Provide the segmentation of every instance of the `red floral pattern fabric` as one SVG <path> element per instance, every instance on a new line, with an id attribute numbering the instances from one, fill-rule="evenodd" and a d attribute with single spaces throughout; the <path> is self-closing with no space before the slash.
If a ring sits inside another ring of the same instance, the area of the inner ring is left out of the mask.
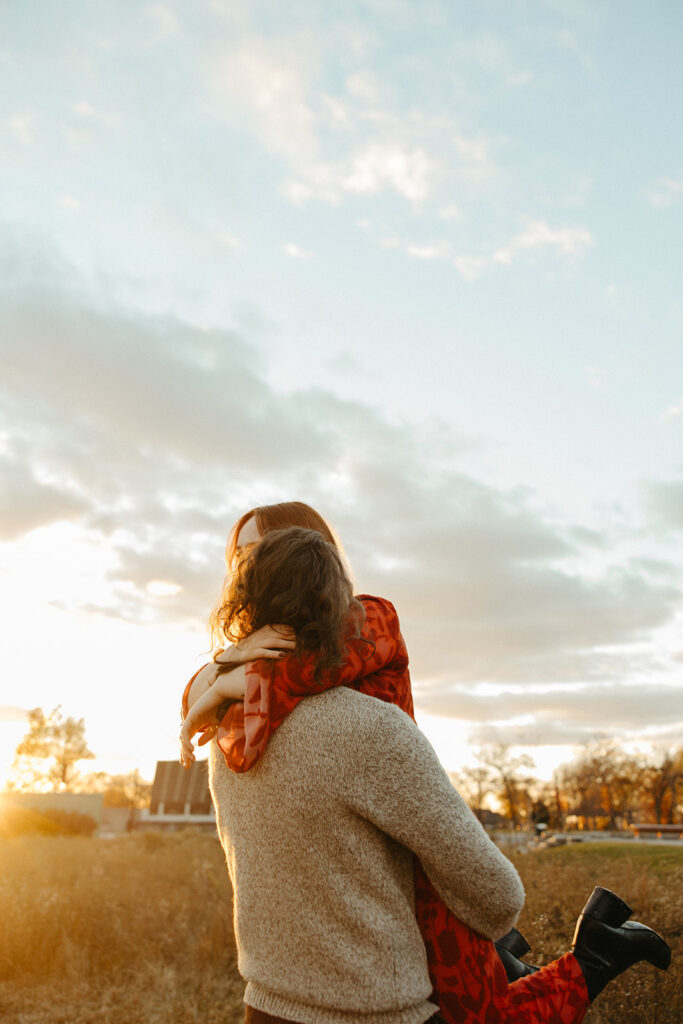
<path id="1" fill-rule="evenodd" d="M 474 931 L 453 915 L 439 897 L 416 857 L 415 862 L 416 914 L 426 949 L 430 976 L 434 991 L 432 999 L 439 1003 L 441 1016 L 449 1024 L 578 1024 L 582 1021 L 589 1004 L 585 981 L 578 962 L 572 954 L 566 954 L 536 972 L 510 984 L 492 941 Z"/>
<path id="2" fill-rule="evenodd" d="M 272 733 L 303 698 L 336 686 L 345 685 L 390 703 L 396 703 L 413 718 L 414 714 L 406 645 L 400 632 L 396 611 L 390 602 L 367 595 L 359 595 L 367 614 L 359 637 L 349 639 L 345 664 L 322 674 L 320 681 L 314 679 L 315 655 L 311 653 L 301 657 L 290 657 L 281 661 L 261 660 L 251 663 L 246 673 L 245 702 L 232 704 L 218 728 L 217 741 L 231 770 L 238 772 L 249 770 L 260 758 Z"/>
<path id="3" fill-rule="evenodd" d="M 509 985 L 493 943 L 458 920 L 443 903 L 416 858 L 415 863 L 416 915 L 426 947 L 430 977 L 434 991 L 432 996 L 447 1024 L 580 1024 L 589 1004 L 586 987 L 579 964 L 570 953 L 534 973 Z M 359 595 L 367 613 L 360 637 L 349 641 L 347 658 L 344 665 L 324 673 L 319 681 L 313 680 L 315 656 L 289 657 L 280 661 L 262 660 L 252 663 L 247 671 L 244 703 L 233 704 L 218 728 L 217 740 L 230 769 L 237 772 L 249 771 L 264 752 L 270 735 L 303 698 L 342 684 L 398 706 L 414 719 L 407 652 L 393 604 L 371 595 Z"/>

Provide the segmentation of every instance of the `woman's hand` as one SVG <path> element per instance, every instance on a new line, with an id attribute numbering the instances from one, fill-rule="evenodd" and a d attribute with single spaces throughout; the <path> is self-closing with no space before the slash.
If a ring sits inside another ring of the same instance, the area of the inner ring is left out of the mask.
<path id="1" fill-rule="evenodd" d="M 188 710 L 180 731 L 181 763 L 188 768 L 195 759 L 192 737 L 201 729 L 204 733 L 199 742 L 200 746 L 209 741 L 215 734 L 219 723 L 218 710 L 225 701 L 240 701 L 244 700 L 246 681 L 246 670 L 244 665 L 234 665 L 231 671 L 218 674 L 220 666 L 211 664 L 200 671 L 195 681 L 205 677 L 206 668 L 213 670 L 217 676 L 213 684 L 207 685 L 196 699 L 192 699 L 192 687 L 189 694 L 193 703 L 188 703 Z"/>
<path id="2" fill-rule="evenodd" d="M 197 731 L 198 727 L 192 725 L 192 720 L 190 715 L 182 725 L 180 736 L 180 744 L 181 748 L 180 755 L 180 760 L 185 768 L 189 768 L 195 760 L 194 749 L 192 742 L 192 738 Z"/>
<path id="3" fill-rule="evenodd" d="M 276 659 L 284 657 L 296 648 L 296 640 L 294 631 L 290 627 L 283 625 L 266 625 L 235 644 L 229 646 L 222 652 L 214 657 L 216 664 L 230 664 L 235 665 L 242 664 L 262 658 Z"/>

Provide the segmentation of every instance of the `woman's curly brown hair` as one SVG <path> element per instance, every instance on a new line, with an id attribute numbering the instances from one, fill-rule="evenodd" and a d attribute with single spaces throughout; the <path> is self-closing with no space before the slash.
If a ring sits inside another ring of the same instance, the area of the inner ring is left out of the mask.
<path id="1" fill-rule="evenodd" d="M 365 613 L 363 606 L 355 597 L 339 552 L 315 530 L 294 526 L 269 531 L 239 564 L 226 581 L 220 603 L 212 613 L 209 622 L 213 640 L 237 642 L 265 625 L 288 625 L 296 633 L 296 654 L 311 650 L 316 653 L 315 679 L 325 670 L 344 662 L 346 639 L 359 636 Z"/>

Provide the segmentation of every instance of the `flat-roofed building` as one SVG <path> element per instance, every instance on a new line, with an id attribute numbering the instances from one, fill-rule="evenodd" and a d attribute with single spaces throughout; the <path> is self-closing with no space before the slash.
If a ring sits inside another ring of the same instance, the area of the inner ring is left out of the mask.
<path id="1" fill-rule="evenodd" d="M 187 769 L 175 761 L 157 761 L 149 808 L 136 812 L 135 829 L 198 827 L 211 831 L 215 830 L 215 816 L 208 783 L 208 765 L 206 760 L 196 761 Z"/>

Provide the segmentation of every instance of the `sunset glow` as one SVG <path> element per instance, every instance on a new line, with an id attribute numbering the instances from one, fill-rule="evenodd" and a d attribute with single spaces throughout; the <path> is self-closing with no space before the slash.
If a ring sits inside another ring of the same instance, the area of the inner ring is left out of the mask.
<path id="1" fill-rule="evenodd" d="M 531 751 L 543 776 L 591 737 L 670 747 L 682 741 L 683 411 L 681 257 L 683 182 L 679 102 L 681 6 L 656 11 L 612 2 L 467 5 L 430 3 L 303 3 L 295 16 L 276 3 L 11 4 L 3 15 L 0 186 L 3 202 L 0 290 L 0 615 L 0 774 L 6 769 L 31 707 L 55 708 L 84 719 L 96 770 L 153 772 L 156 760 L 177 757 L 178 703 L 185 681 L 207 657 L 206 617 L 221 589 L 226 538 L 235 519 L 252 505 L 298 498 L 318 508 L 340 535 L 360 592 L 380 594 L 395 602 L 409 649 L 418 718 L 450 770 L 493 737 Z"/>

